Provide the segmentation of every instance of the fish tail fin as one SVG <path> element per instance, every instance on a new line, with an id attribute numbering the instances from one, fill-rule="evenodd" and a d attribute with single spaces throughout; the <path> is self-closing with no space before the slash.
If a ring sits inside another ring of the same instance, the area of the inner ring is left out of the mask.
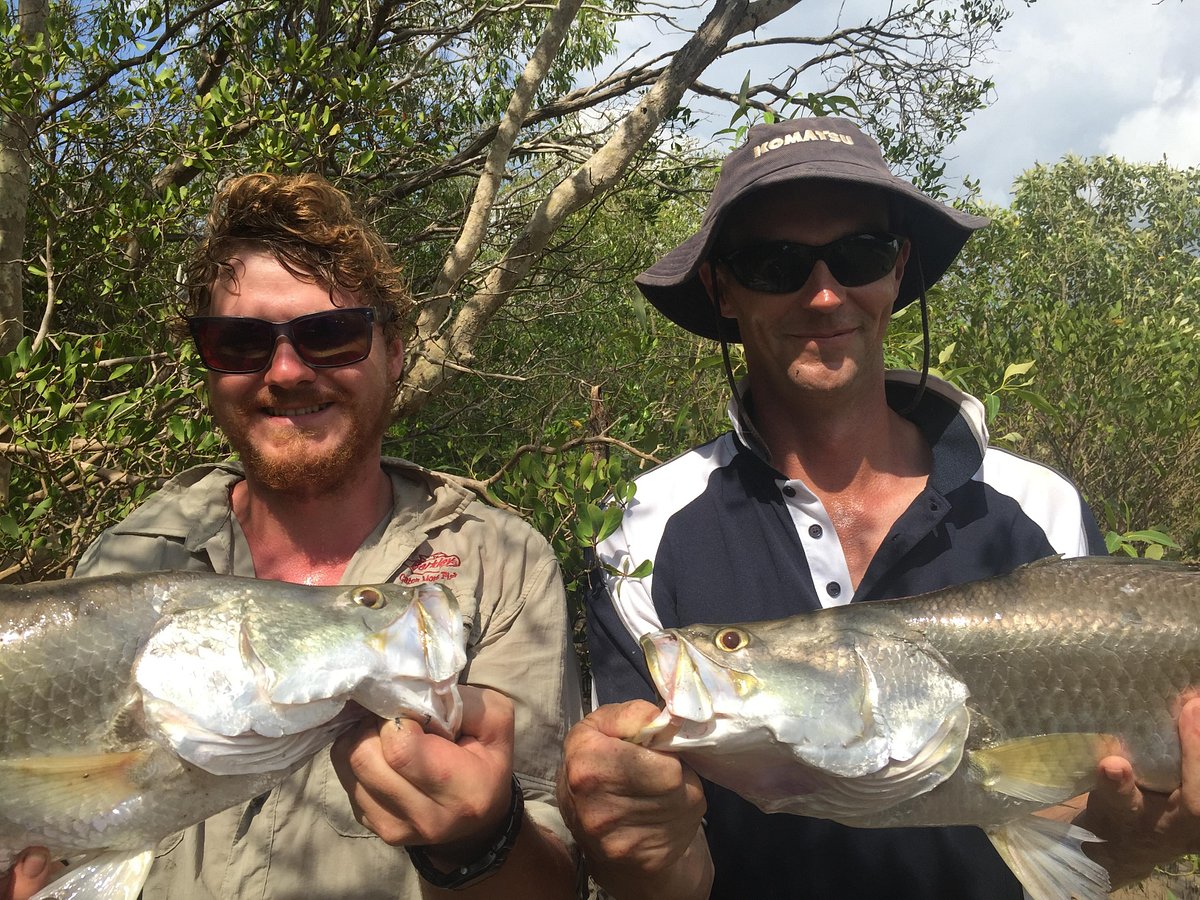
<path id="1" fill-rule="evenodd" d="M 114 900 L 136 900 L 149 873 L 154 857 L 154 849 L 103 852 L 90 857 L 72 868 L 33 896 L 31 900 Z"/>
<path id="2" fill-rule="evenodd" d="M 1106 900 L 1110 885 L 1107 869 L 1083 854 L 1082 843 L 1100 840 L 1090 832 L 1077 826 L 1036 815 L 1032 815 L 987 831 L 987 835 L 1001 856 L 1033 900 Z"/>

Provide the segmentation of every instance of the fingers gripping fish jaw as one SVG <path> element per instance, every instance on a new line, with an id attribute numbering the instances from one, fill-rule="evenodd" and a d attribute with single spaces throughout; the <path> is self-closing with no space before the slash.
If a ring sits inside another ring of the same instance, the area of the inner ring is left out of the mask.
<path id="1" fill-rule="evenodd" d="M 384 718 L 408 718 L 419 722 L 426 731 L 451 739 L 457 737 L 461 725 L 462 705 L 458 690 L 458 677 L 466 663 L 464 626 L 458 604 L 452 593 L 441 584 L 429 584 L 412 589 L 412 600 L 402 614 L 380 634 L 385 648 L 381 669 L 355 691 L 354 700 Z"/>

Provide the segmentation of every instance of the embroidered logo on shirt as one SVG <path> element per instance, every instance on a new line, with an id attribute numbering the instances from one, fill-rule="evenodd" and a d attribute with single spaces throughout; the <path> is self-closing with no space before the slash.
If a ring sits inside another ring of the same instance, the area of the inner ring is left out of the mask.
<path id="1" fill-rule="evenodd" d="M 455 571 L 461 564 L 461 557 L 437 551 L 431 554 L 411 557 L 411 563 L 400 574 L 398 578 L 399 582 L 406 585 L 414 585 L 455 579 L 459 573 Z"/>

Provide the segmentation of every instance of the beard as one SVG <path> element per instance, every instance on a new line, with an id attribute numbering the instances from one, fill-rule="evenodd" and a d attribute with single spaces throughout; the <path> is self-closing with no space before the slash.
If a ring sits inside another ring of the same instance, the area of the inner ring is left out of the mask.
<path id="1" fill-rule="evenodd" d="M 240 408 L 212 408 L 213 417 L 239 455 L 248 481 L 271 492 L 306 498 L 313 498 L 338 492 L 360 473 L 363 460 L 379 453 L 383 436 L 390 422 L 395 389 L 385 392 L 381 401 L 370 398 L 353 398 L 347 395 L 301 398 L 273 390 L 249 414 Z M 295 406 L 314 405 L 335 400 L 350 411 L 349 423 L 331 447 L 314 447 L 312 441 L 313 431 L 295 425 L 286 433 L 277 436 L 265 447 L 250 439 L 249 416 L 258 413 L 258 406 Z"/>

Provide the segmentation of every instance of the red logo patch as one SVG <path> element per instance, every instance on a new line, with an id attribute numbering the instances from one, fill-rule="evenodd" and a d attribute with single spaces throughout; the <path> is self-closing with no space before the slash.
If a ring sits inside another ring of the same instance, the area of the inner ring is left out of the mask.
<path id="1" fill-rule="evenodd" d="M 410 565 L 401 572 L 398 579 L 401 584 L 410 585 L 450 580 L 456 578 L 458 574 L 456 570 L 461 564 L 461 557 L 438 551 L 426 556 L 414 556 Z"/>

